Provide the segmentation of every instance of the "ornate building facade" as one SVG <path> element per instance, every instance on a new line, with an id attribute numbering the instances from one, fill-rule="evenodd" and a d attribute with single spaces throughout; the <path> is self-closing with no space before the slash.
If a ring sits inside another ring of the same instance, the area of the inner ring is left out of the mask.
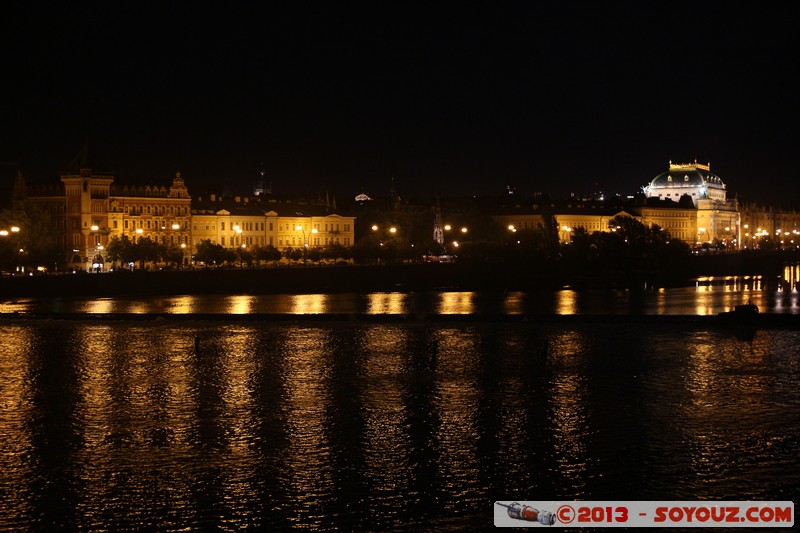
<path id="1" fill-rule="evenodd" d="M 63 249 L 64 265 L 73 269 L 105 269 L 108 263 L 107 246 L 112 239 L 126 237 L 132 242 L 147 238 L 156 243 L 182 252 L 182 265 L 189 265 L 198 243 L 206 239 L 228 248 L 272 245 L 279 249 L 294 247 L 320 247 L 335 244 L 350 246 L 354 243 L 355 218 L 336 214 L 329 206 L 301 205 L 286 203 L 268 204 L 263 196 L 227 199 L 213 197 L 211 202 L 198 199 L 194 203 L 180 173 L 176 174 L 170 185 L 127 186 L 115 184 L 115 175 L 109 171 L 94 170 L 85 150 L 60 177 L 60 183 L 42 186 L 27 186 L 21 174 L 16 179 L 12 195 L 14 204 L 31 203 L 52 219 L 47 223 L 57 235 L 58 242 Z"/>

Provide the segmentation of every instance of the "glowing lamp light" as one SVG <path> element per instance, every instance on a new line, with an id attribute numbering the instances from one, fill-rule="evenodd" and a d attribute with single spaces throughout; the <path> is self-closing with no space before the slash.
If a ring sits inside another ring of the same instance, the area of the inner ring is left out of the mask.
<path id="1" fill-rule="evenodd" d="M 176 230 L 180 229 L 180 225 L 176 223 L 172 225 L 172 229 L 175 230 Z"/>
<path id="2" fill-rule="evenodd" d="M 302 226 L 300 225 L 296 225 L 295 228 L 296 231 L 302 231 Z"/>
<path id="3" fill-rule="evenodd" d="M 466 227 L 462 227 L 461 230 L 462 233 L 466 234 L 468 232 L 468 228 Z"/>
<path id="4" fill-rule="evenodd" d="M 450 231 L 451 230 L 451 226 L 448 224 L 444 226 L 444 230 L 446 231 Z"/>
<path id="5" fill-rule="evenodd" d="M 507 229 L 512 232 L 516 232 L 517 231 L 514 225 L 508 225 Z"/>
<path id="6" fill-rule="evenodd" d="M 5 236 L 9 235 L 9 232 L 6 230 L 0 230 L 0 236 Z"/>
<path id="7" fill-rule="evenodd" d="M 394 227 L 392 227 L 389 229 L 390 233 L 395 234 L 397 231 L 398 230 Z"/>
<path id="8" fill-rule="evenodd" d="M 11 232 L 16 233 L 20 231 L 20 228 L 16 226 L 13 226 L 10 228 Z"/>
<path id="9" fill-rule="evenodd" d="M 372 225 L 371 228 L 374 231 L 376 231 L 380 228 L 376 225 Z"/>
<path id="10" fill-rule="evenodd" d="M 92 225 L 91 228 L 92 231 L 98 231 L 99 229 L 100 228 L 96 225 Z"/>
<path id="11" fill-rule="evenodd" d="M 141 235 L 143 233 L 143 229 L 142 228 L 138 228 L 134 231 L 138 234 Z"/>

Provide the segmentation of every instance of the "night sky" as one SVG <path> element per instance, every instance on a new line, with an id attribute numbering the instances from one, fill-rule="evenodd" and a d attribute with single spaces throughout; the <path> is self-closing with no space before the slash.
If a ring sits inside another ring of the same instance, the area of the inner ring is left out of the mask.
<path id="1" fill-rule="evenodd" d="M 607 194 L 631 195 L 674 162 L 711 162 L 712 168 L 742 200 L 798 205 L 797 123 L 800 88 L 797 51 L 798 3 L 762 3 L 738 8 L 726 2 L 600 2 L 579 7 L 552 6 L 542 2 L 455 2 L 289 3 L 290 7 L 271 7 L 274 2 L 72 2 L 55 5 L 27 2 L 4 3 L 2 22 L 0 183 L 5 191 L 20 168 L 29 182 L 53 181 L 87 142 L 94 159 L 128 183 L 166 182 L 180 170 L 192 192 L 209 189 L 246 193 L 263 162 L 276 193 L 329 192 L 338 195 L 387 195 L 392 177 L 402 196 L 499 194 L 510 184 L 522 195 L 538 192 L 562 195 L 602 190 Z"/>

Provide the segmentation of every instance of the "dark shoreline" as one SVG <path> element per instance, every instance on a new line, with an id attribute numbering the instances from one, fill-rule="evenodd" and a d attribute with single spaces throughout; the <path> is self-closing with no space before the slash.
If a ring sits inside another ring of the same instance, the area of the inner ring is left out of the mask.
<path id="1" fill-rule="evenodd" d="M 692 257 L 690 268 L 673 272 L 668 276 L 626 271 L 602 275 L 592 272 L 570 275 L 554 266 L 543 263 L 522 264 L 512 263 L 457 263 L 445 264 L 423 263 L 382 265 L 292 266 L 253 268 L 198 269 L 175 271 L 135 271 L 2 277 L 0 281 L 0 298 L 35 297 L 63 297 L 146 296 L 192 294 L 249 294 L 435 291 L 528 291 L 557 290 L 568 286 L 575 289 L 606 288 L 632 289 L 689 286 L 699 276 L 763 276 L 768 283 L 778 284 L 783 265 L 798 259 L 796 255 L 743 253 Z"/>

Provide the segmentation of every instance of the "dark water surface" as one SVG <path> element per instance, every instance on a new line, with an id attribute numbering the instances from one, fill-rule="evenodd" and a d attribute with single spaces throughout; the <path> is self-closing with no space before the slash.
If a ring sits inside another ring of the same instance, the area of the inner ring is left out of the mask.
<path id="1" fill-rule="evenodd" d="M 677 325 L 474 323 L 403 324 L 271 322 L 101 322 L 87 321 L 5 321 L 0 339 L 0 530 L 238 529 L 257 526 L 265 529 L 420 530 L 476 529 L 491 526 L 496 500 L 796 500 L 800 483 L 800 331 L 773 329 L 743 340 L 729 331 Z"/>

